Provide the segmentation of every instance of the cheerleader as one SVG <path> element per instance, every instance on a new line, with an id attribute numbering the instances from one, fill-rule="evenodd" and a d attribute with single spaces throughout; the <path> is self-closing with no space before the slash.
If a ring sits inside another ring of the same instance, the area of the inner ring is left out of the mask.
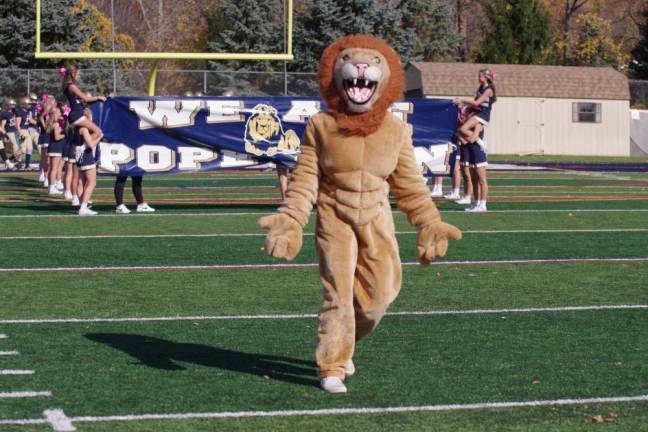
<path id="1" fill-rule="evenodd" d="M 473 212 L 486 212 L 489 189 L 487 181 L 487 155 L 484 150 L 483 145 L 479 143 L 483 141 L 483 130 L 482 126 L 479 122 L 473 130 L 473 134 L 468 138 L 469 142 L 467 146 L 469 157 L 470 178 L 473 184 L 473 202 L 471 207 L 466 209 L 466 211 Z"/>
<path id="2" fill-rule="evenodd" d="M 84 103 L 87 104 L 98 101 L 105 101 L 105 97 L 101 96 L 91 96 L 81 91 L 76 84 L 80 78 L 81 72 L 78 66 L 73 64 L 65 68 L 61 68 L 59 72 L 63 77 L 62 88 L 63 92 L 68 100 L 70 111 L 68 118 L 71 125 L 77 128 L 86 128 L 92 136 L 92 141 L 100 140 L 103 135 L 101 130 L 94 122 L 84 115 Z"/>
<path id="3" fill-rule="evenodd" d="M 61 110 L 57 107 L 53 107 L 45 122 L 46 126 L 46 131 L 50 136 L 48 147 L 48 164 L 49 168 L 48 177 L 48 193 L 51 195 L 62 195 L 64 190 L 57 188 L 57 176 L 60 171 L 65 141 L 66 139 L 64 131 L 65 123 Z"/>
<path id="4" fill-rule="evenodd" d="M 496 93 L 496 89 L 494 83 L 496 74 L 488 69 L 481 69 L 478 75 L 479 87 L 474 98 L 468 98 L 464 97 L 456 98 L 452 101 L 457 105 L 464 104 L 469 104 L 471 111 L 475 111 L 475 115 L 470 117 L 459 129 L 459 134 L 465 138 L 469 138 L 474 134 L 475 128 L 479 123 L 482 127 L 481 129 L 489 124 L 492 106 L 497 100 Z"/>
<path id="5" fill-rule="evenodd" d="M 101 140 L 101 136 L 93 136 L 88 128 L 81 126 L 78 130 L 78 135 L 79 139 L 75 142 L 76 146 L 76 165 L 81 174 L 81 178 L 83 185 L 83 191 L 81 197 L 80 207 L 78 212 L 79 216 L 92 216 L 97 215 L 97 212 L 92 210 L 88 207 L 93 192 L 96 185 L 96 164 L 98 148 L 97 145 Z M 92 122 L 92 113 L 87 107 L 83 115 Z"/>
<path id="6" fill-rule="evenodd" d="M 50 139 L 50 135 L 47 131 L 47 119 L 56 105 L 56 102 L 54 98 L 45 93 L 41 97 L 41 104 L 37 104 L 35 108 L 39 132 L 38 143 L 40 150 L 40 174 L 39 179 L 45 188 L 49 188 L 49 156 L 48 151 Z"/>

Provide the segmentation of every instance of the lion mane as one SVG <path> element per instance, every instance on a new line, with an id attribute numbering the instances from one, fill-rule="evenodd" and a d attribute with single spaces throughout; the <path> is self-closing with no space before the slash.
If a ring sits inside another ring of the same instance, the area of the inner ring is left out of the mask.
<path id="1" fill-rule="evenodd" d="M 405 80 L 399 57 L 391 47 L 380 39 L 366 35 L 351 35 L 339 39 L 325 50 L 320 60 L 319 79 L 320 92 L 328 106 L 327 112 L 334 116 L 340 129 L 347 135 L 355 135 L 366 136 L 376 131 L 380 126 L 391 105 L 404 96 Z M 348 48 L 362 48 L 375 50 L 381 53 L 387 60 L 391 74 L 388 85 L 380 98 L 369 111 L 361 113 L 353 113 L 349 111 L 335 84 L 334 73 L 334 64 L 339 53 Z"/>

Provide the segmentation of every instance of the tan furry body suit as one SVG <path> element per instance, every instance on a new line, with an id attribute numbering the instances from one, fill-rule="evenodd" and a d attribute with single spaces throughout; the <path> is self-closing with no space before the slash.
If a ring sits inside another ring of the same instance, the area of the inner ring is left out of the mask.
<path id="1" fill-rule="evenodd" d="M 320 376 L 345 378 L 345 364 L 353 356 L 355 343 L 375 329 L 401 288 L 401 263 L 388 194 L 390 190 L 395 197 L 398 207 L 418 229 L 417 250 L 420 261 L 425 264 L 435 257 L 444 255 L 447 248 L 447 238 L 460 238 L 460 231 L 442 222 L 416 165 L 408 125 L 386 111 L 376 130 L 364 135 L 347 134 L 333 112 L 319 113 L 310 119 L 302 144 L 300 156 L 279 214 L 262 218 L 259 223 L 270 230 L 266 243 L 266 251 L 273 256 L 292 259 L 300 249 L 303 228 L 307 223 L 313 204 L 317 204 L 316 240 L 324 299 L 319 315 L 316 358 Z"/>

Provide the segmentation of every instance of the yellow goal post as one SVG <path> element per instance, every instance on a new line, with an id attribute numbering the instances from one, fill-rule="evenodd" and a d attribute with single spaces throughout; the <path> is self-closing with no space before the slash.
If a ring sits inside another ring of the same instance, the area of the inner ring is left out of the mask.
<path id="1" fill-rule="evenodd" d="M 287 0 L 286 15 L 287 26 L 285 52 L 281 53 L 202 53 L 164 52 L 81 52 L 83 51 L 71 52 L 41 51 L 41 7 L 42 0 L 36 0 L 36 43 L 34 55 L 36 59 L 103 59 L 107 60 L 120 59 L 152 60 L 151 70 L 149 76 L 149 95 L 154 95 L 159 60 L 215 60 L 290 61 L 294 59 L 292 52 L 293 4 L 293 0 Z"/>

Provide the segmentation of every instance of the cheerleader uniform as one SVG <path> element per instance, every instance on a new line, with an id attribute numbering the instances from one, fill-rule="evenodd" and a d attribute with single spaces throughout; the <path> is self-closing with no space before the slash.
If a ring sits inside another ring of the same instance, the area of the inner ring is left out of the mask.
<path id="1" fill-rule="evenodd" d="M 67 99 L 70 108 L 70 112 L 68 116 L 68 120 L 72 125 L 76 126 L 86 118 L 83 112 L 84 110 L 84 106 L 74 93 L 70 90 L 70 86 L 74 84 L 67 82 L 64 88 L 64 93 Z"/>
<path id="2" fill-rule="evenodd" d="M 489 124 L 491 111 L 493 102 L 493 97 L 491 96 L 479 105 L 475 107 L 478 111 L 476 115 L 478 121 L 485 126 Z M 481 85 L 477 91 L 475 99 L 476 101 L 478 99 L 491 87 L 486 85 Z"/>

